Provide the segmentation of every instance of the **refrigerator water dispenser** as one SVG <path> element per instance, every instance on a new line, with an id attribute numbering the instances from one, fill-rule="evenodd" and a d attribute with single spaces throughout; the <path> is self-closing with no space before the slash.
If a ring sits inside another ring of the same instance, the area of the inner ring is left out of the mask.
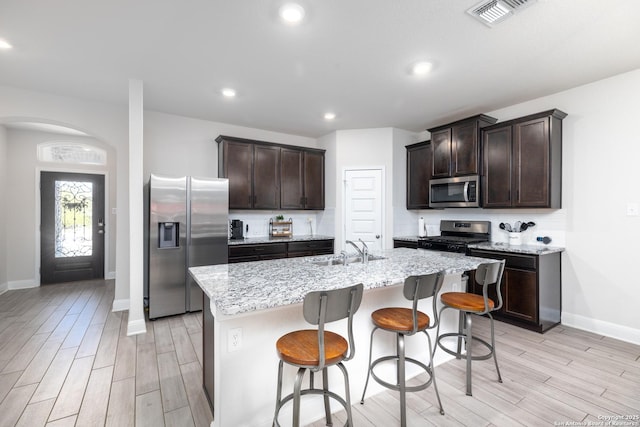
<path id="1" fill-rule="evenodd" d="M 174 248 L 179 247 L 179 222 L 161 222 L 157 224 L 159 228 L 158 233 L 159 240 L 158 244 L 158 248 Z"/>

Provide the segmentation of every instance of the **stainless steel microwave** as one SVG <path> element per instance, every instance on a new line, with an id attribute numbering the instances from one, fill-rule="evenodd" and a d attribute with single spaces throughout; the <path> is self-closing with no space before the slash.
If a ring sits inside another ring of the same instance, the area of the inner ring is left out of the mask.
<path id="1" fill-rule="evenodd" d="M 433 208 L 458 207 L 480 207 L 480 177 L 477 175 L 467 176 L 450 178 L 435 179 L 429 180 L 429 206 Z"/>

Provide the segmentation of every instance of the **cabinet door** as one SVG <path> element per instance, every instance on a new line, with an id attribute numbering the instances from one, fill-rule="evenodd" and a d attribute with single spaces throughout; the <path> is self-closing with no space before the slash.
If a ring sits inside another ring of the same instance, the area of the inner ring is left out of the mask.
<path id="1" fill-rule="evenodd" d="M 304 187 L 304 172 L 303 151 L 283 148 L 281 151 L 281 209 L 304 209 L 303 201 Z"/>
<path id="2" fill-rule="evenodd" d="M 425 209 L 429 208 L 429 180 L 431 179 L 432 165 L 432 158 L 431 145 L 427 143 L 422 145 L 409 147 L 407 149 L 407 188 L 406 201 L 407 209 Z"/>
<path id="3" fill-rule="evenodd" d="M 433 157 L 433 168 L 432 177 L 436 178 L 443 177 L 449 177 L 451 172 L 451 128 L 446 128 L 432 133 L 431 137 L 431 141 Z"/>
<path id="4" fill-rule="evenodd" d="M 452 161 L 453 176 L 457 176 L 478 174 L 478 129 L 476 121 L 452 127 L 451 133 L 452 145 L 452 151 L 453 163 Z"/>
<path id="5" fill-rule="evenodd" d="M 512 167 L 511 163 L 512 159 L 512 130 L 511 125 L 503 128 L 495 129 L 483 132 L 483 205 L 485 208 L 504 207 L 511 207 L 511 173 Z"/>
<path id="6" fill-rule="evenodd" d="M 503 313 L 509 316 L 537 324 L 538 318 L 537 313 L 538 303 L 537 288 L 536 284 L 537 276 L 536 272 L 509 268 L 505 268 L 503 281 L 504 285 L 504 292 L 503 296 L 504 300 Z"/>
<path id="7" fill-rule="evenodd" d="M 253 208 L 258 209 L 280 209 L 280 148 L 264 145 L 254 145 L 254 154 L 253 173 L 254 177 L 253 184 Z"/>
<path id="8" fill-rule="evenodd" d="M 243 143 L 239 142 L 223 141 L 223 160 L 222 177 L 229 179 L 229 209 L 243 209 L 252 208 L 253 204 L 252 178 L 253 148 L 253 144 Z"/>
<path id="9" fill-rule="evenodd" d="M 513 125 L 513 160 L 514 164 L 513 171 L 513 179 L 515 194 L 514 207 L 550 207 L 550 161 L 549 118 L 545 117 Z"/>
<path id="10" fill-rule="evenodd" d="M 324 161 L 324 153 L 305 151 L 304 156 L 304 208 L 316 210 L 324 209 L 325 205 Z"/>

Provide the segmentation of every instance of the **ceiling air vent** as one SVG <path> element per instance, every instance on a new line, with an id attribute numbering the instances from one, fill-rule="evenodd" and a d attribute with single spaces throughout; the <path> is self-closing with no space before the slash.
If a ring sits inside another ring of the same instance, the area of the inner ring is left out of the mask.
<path id="1" fill-rule="evenodd" d="M 510 17 L 518 11 L 518 12 L 536 2 L 538 0 L 488 0 L 476 5 L 466 11 L 467 13 L 486 25 L 492 27 Z"/>

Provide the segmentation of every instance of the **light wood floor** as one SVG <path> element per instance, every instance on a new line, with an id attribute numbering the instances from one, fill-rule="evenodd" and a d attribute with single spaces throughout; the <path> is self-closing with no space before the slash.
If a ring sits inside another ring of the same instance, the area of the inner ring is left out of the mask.
<path id="1" fill-rule="evenodd" d="M 0 296 L 0 426 L 164 426 L 209 426 L 212 416 L 201 388 L 201 314 L 196 313 L 148 322 L 146 335 L 126 337 L 127 313 L 110 313 L 114 288 L 112 281 L 94 281 L 43 286 L 39 288 L 7 292 Z M 455 360 L 437 367 L 436 374 L 446 416 L 439 415 L 433 388 L 408 395 L 408 417 L 410 426 L 552 426 L 556 422 L 600 422 L 599 417 L 640 415 L 640 346 L 565 327 L 558 327 L 542 335 L 496 322 L 499 362 L 505 383 L 498 383 L 492 361 L 474 362 L 473 397 L 466 396 L 464 362 Z M 365 404 L 354 403 L 353 408 L 355 426 L 399 426 L 398 394 L 390 391 L 366 399 Z M 476 318 L 475 325 L 479 335 L 488 335 L 488 321 Z M 344 421 L 344 413 L 337 413 L 333 421 Z M 317 421 L 312 427 L 325 425 Z"/>

